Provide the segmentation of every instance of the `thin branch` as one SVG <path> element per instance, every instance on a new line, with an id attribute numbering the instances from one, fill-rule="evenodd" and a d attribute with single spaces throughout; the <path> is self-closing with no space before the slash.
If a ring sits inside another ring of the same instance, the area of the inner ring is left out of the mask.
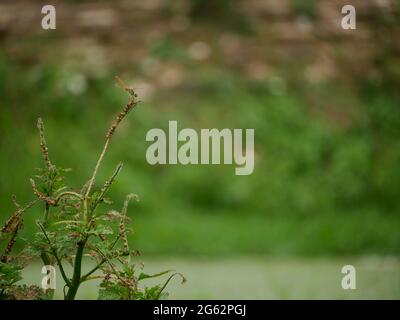
<path id="1" fill-rule="evenodd" d="M 18 211 L 19 210 L 21 209 L 21 206 L 17 201 L 15 193 L 13 196 L 12 194 L 12 200 Z"/>
<path id="2" fill-rule="evenodd" d="M 137 195 L 133 194 L 129 194 L 126 198 L 124 202 L 123 208 L 121 214 L 119 228 L 120 235 L 123 241 L 124 250 L 129 253 L 129 244 L 127 236 L 126 223 L 127 212 L 128 208 L 129 202 L 132 199 L 137 199 Z M 129 254 L 128 261 L 129 261 L 129 263 L 131 258 Z"/>
<path id="3" fill-rule="evenodd" d="M 66 191 L 64 192 L 63 192 L 56 197 L 55 202 L 58 204 L 61 199 L 66 196 L 69 196 L 74 197 L 80 200 L 83 200 L 83 196 L 80 194 L 76 192 L 70 191 Z"/>
<path id="4" fill-rule="evenodd" d="M 52 206 L 57 206 L 57 204 L 56 200 L 49 197 L 44 194 L 37 189 L 35 182 L 33 179 L 30 179 L 30 180 L 34 194 L 39 198 L 44 201 L 48 204 Z"/>
<path id="5" fill-rule="evenodd" d="M 111 176 L 105 183 L 100 191 L 100 193 L 96 200 L 91 209 L 91 213 L 92 212 L 95 210 L 99 203 L 104 197 L 106 193 L 114 182 L 116 178 L 122 169 L 123 165 L 122 163 L 119 163 L 116 168 L 114 172 Z"/>
<path id="6" fill-rule="evenodd" d="M 98 248 L 96 248 L 96 250 L 106 261 L 113 271 L 115 276 L 123 283 L 127 284 L 127 282 L 122 278 L 118 275 L 118 271 L 116 270 L 114 265 L 110 259 Z"/>
<path id="7" fill-rule="evenodd" d="M 34 194 L 40 199 L 44 201 L 47 205 L 52 206 L 58 206 L 61 199 L 66 196 L 71 196 L 76 198 L 82 201 L 83 200 L 83 196 L 78 193 L 71 191 L 67 191 L 63 192 L 60 194 L 54 199 L 48 196 L 41 192 L 37 189 L 35 181 L 31 178 L 30 180 Z"/>
<path id="8" fill-rule="evenodd" d="M 102 279 L 105 277 L 103 276 L 91 276 L 93 277 L 88 277 L 84 279 L 82 277 L 81 282 L 81 283 L 92 280 L 97 279 Z"/>
<path id="9" fill-rule="evenodd" d="M 72 286 L 71 285 L 71 283 L 67 276 L 65 272 L 61 261 L 59 258 L 55 248 L 54 248 L 50 239 L 48 236 L 46 231 L 43 225 L 39 222 L 37 222 L 37 224 L 41 230 L 44 235 L 50 246 L 51 251 L 55 258 L 60 269 L 61 274 L 68 287 Z"/>
<path id="10" fill-rule="evenodd" d="M 171 280 L 176 276 L 180 276 L 182 279 L 182 284 L 186 282 L 186 278 L 180 273 L 174 273 L 169 277 L 161 288 L 156 297 L 155 300 L 158 300 L 160 297 L 163 291 Z"/>
<path id="11" fill-rule="evenodd" d="M 109 137 L 107 139 L 104 146 L 99 158 L 97 162 L 93 173 L 92 176 L 89 181 L 88 187 L 84 196 L 84 220 L 87 221 L 88 219 L 88 201 L 89 195 L 93 186 L 97 173 L 103 159 L 108 148 L 110 141 Z"/>
<path id="12" fill-rule="evenodd" d="M 86 281 L 88 277 L 99 269 L 99 268 L 107 261 L 103 258 L 96 266 L 81 278 L 81 282 Z"/>
<path id="13" fill-rule="evenodd" d="M 109 146 L 110 141 L 116 129 L 121 122 L 132 109 L 136 106 L 139 101 L 137 100 L 137 96 L 133 89 L 129 88 L 124 84 L 122 80 L 116 77 L 117 81 L 123 86 L 124 90 L 128 92 L 129 96 L 130 96 L 128 102 L 124 108 L 117 116 L 115 120 L 107 132 L 106 136 L 106 140 L 102 151 L 97 162 L 93 173 L 89 181 L 88 186 L 85 193 L 83 203 L 83 217 L 86 222 L 89 220 L 88 203 L 89 196 L 91 191 L 98 172 L 100 166 L 106 153 Z"/>
<path id="14" fill-rule="evenodd" d="M 91 274 L 92 274 L 100 268 L 107 260 L 106 260 L 103 255 L 103 259 L 90 271 L 85 275 L 82 278 L 84 282 Z M 117 236 L 115 240 L 111 246 L 110 246 L 109 250 L 112 250 L 115 246 L 120 238 L 120 236 Z M 96 249 L 93 250 L 97 251 Z"/>

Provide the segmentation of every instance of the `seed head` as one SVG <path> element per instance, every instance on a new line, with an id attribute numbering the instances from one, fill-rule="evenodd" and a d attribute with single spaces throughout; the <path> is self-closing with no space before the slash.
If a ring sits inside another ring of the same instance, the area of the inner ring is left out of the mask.
<path id="1" fill-rule="evenodd" d="M 37 128 L 39 129 L 40 143 L 40 147 L 45 161 L 48 168 L 49 169 L 53 168 L 53 165 L 50 160 L 49 155 L 48 149 L 45 138 L 45 131 L 43 122 L 41 118 L 38 118 L 37 123 Z"/>

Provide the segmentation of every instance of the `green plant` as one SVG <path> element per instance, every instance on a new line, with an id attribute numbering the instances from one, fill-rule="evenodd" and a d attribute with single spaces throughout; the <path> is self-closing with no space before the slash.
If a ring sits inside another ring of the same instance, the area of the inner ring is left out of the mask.
<path id="1" fill-rule="evenodd" d="M 295 15 L 305 16 L 306 17 L 312 20 L 315 20 L 317 15 L 317 2 L 313 0 L 292 0 L 290 3 L 293 11 Z"/>
<path id="2" fill-rule="evenodd" d="M 170 270 L 151 275 L 140 272 L 142 265 L 133 263 L 132 259 L 140 254 L 138 250 L 130 250 L 127 235 L 130 230 L 127 226 L 130 222 L 127 213 L 129 200 L 138 199 L 136 195 L 131 194 L 127 196 L 121 211 L 108 210 L 103 207 L 111 202 L 106 196 L 122 169 L 122 163 L 118 164 L 113 174 L 100 187 L 96 189 L 96 178 L 115 131 L 121 122 L 139 102 L 136 93 L 117 78 L 119 83 L 129 95 L 128 102 L 116 118 L 107 132 L 104 146 L 89 181 L 78 191 L 66 186 L 64 176 L 68 170 L 56 167 L 50 159 L 42 119 L 38 119 L 37 125 L 40 137 L 40 146 L 45 165 L 31 180 L 32 189 L 36 198 L 23 208 L 14 200 L 16 211 L 5 223 L 0 232 L 1 255 L 0 260 L 0 299 L 48 299 L 53 297 L 54 289 L 43 290 L 36 286 L 16 285 L 21 278 L 21 270 L 32 258 L 39 257 L 45 265 L 57 265 L 64 281 L 64 298 L 68 300 L 74 299 L 81 284 L 92 279 L 102 279 L 99 291 L 99 299 L 157 299 L 165 297 L 164 289 L 171 279 L 178 275 L 185 281 L 183 276 Z M 11 252 L 18 237 L 23 224 L 23 215 L 29 208 L 41 202 L 44 207 L 43 217 L 36 222 L 38 230 L 33 239 L 19 254 L 11 256 Z M 170 273 L 169 277 L 164 284 L 150 287 L 141 287 L 140 282 L 145 279 L 158 277 Z M 91 270 L 84 272 L 83 261 L 86 256 L 95 262 Z M 69 276 L 64 266 L 66 262 L 72 265 L 72 274 Z M 101 271 L 101 275 L 95 275 L 96 271 Z"/>
<path id="3" fill-rule="evenodd" d="M 240 3 L 236 0 L 217 0 L 213 1 L 197 0 L 189 0 L 189 16 L 195 21 L 201 20 L 206 21 L 209 23 L 216 23 L 224 26 L 239 33 L 250 34 L 254 31 L 249 18 L 241 12 Z"/>

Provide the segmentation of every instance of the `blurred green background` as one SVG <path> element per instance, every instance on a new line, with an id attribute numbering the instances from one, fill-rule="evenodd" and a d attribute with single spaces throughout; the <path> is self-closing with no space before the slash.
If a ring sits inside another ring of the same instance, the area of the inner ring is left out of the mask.
<path id="1" fill-rule="evenodd" d="M 357 9 L 357 30 L 342 30 L 340 25 L 342 1 L 179 0 L 121 1 L 53 1 L 57 10 L 57 30 L 41 30 L 41 1 L 6 1 L 0 3 L 0 220 L 4 221 L 13 210 L 12 193 L 22 204 L 33 198 L 29 179 L 42 161 L 35 122 L 39 115 L 44 119 L 51 159 L 59 166 L 72 169 L 67 181 L 78 188 L 87 181 L 101 149 L 105 132 L 115 115 L 126 101 L 126 95 L 114 85 L 114 76 L 118 75 L 135 88 L 143 101 L 118 130 L 99 176 L 99 181 L 106 179 L 119 161 L 124 161 L 124 168 L 110 196 L 118 209 L 127 193 L 136 192 L 142 200 L 130 208 L 136 233 L 130 239 L 133 247 L 140 248 L 144 256 L 158 259 L 176 257 L 179 266 L 184 258 L 217 261 L 234 271 L 230 261 L 249 256 L 276 262 L 289 257 L 288 268 L 302 262 L 293 259 L 329 259 L 331 267 L 340 275 L 343 258 L 349 265 L 356 256 L 394 257 L 393 269 L 389 275 L 376 266 L 375 275 L 383 274 L 387 283 L 395 273 L 398 284 L 400 265 L 396 257 L 400 254 L 400 208 L 398 199 L 400 187 L 400 7 L 398 1 L 350 1 Z M 249 176 L 235 176 L 233 165 L 177 165 L 151 166 L 146 161 L 146 132 L 152 128 L 167 129 L 169 120 L 178 120 L 178 128 L 255 128 L 255 172 Z M 252 295 L 252 289 L 243 293 L 243 298 L 254 297 L 284 298 L 301 297 L 286 288 L 272 294 L 268 292 Z M 377 297 L 400 298 L 400 285 L 385 289 L 371 281 Z M 36 207 L 27 215 L 24 234 L 28 241 L 42 208 Z M 215 297 L 194 291 L 177 297 Z M 214 269 L 210 267 L 204 277 L 210 278 Z M 247 271 L 240 261 L 238 273 Z M 326 297 L 317 293 L 302 297 Z M 234 281 L 227 272 L 225 282 Z"/>

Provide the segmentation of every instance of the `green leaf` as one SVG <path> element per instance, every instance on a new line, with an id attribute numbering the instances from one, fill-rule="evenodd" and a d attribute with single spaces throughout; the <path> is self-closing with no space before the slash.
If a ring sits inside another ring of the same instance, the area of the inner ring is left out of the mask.
<path id="1" fill-rule="evenodd" d="M 22 279 L 21 274 L 21 267 L 17 265 L 10 263 L 6 263 L 0 262 L 0 289 L 4 289 L 11 286 L 12 285 Z"/>
<path id="2" fill-rule="evenodd" d="M 108 281 L 103 281 L 100 286 L 98 299 L 101 300 L 124 300 L 128 299 L 128 289 L 125 287 L 116 283 Z"/>

